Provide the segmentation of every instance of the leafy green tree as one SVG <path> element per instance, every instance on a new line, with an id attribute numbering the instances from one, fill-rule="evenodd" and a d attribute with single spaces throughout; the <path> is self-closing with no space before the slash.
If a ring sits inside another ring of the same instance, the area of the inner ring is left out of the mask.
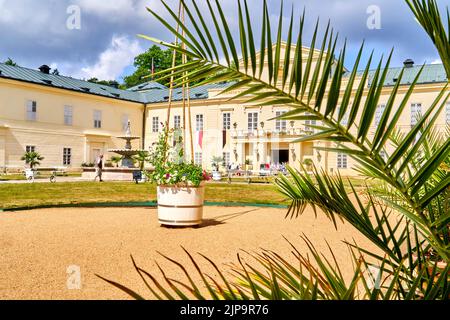
<path id="1" fill-rule="evenodd" d="M 34 169 L 35 167 L 40 165 L 40 161 L 44 160 L 44 156 L 43 158 L 39 153 L 35 152 L 28 152 L 24 154 L 21 159 L 22 161 L 26 161 L 24 162 L 29 165 L 30 169 Z"/>
<path id="2" fill-rule="evenodd" d="M 136 155 L 135 155 L 133 159 L 137 162 L 138 162 L 140 170 L 143 171 L 144 169 L 145 163 L 149 161 L 150 159 L 149 153 L 146 151 L 141 151 Z"/>
<path id="3" fill-rule="evenodd" d="M 225 160 L 224 158 L 219 156 L 216 156 L 212 158 L 212 165 L 215 170 L 215 171 L 219 171 L 221 164 L 222 166 L 225 162 Z"/>
<path id="4" fill-rule="evenodd" d="M 120 83 L 115 80 L 99 80 L 99 79 L 94 77 L 87 80 L 89 82 L 102 85 L 118 88 L 122 87 L 121 86 Z"/>
<path id="5" fill-rule="evenodd" d="M 130 88 L 140 84 L 154 80 L 166 86 L 170 86 L 170 78 L 162 79 L 152 79 L 152 67 L 155 74 L 156 73 L 171 68 L 173 60 L 173 49 L 162 49 L 158 45 L 154 45 L 145 52 L 137 56 L 134 61 L 134 66 L 136 67 L 136 71 L 131 75 L 124 78 L 125 87 Z M 182 58 L 181 54 L 177 54 L 176 65 L 180 65 L 182 62 Z M 187 61 L 191 61 L 189 57 Z M 191 83 L 195 85 L 195 82 Z"/>
<path id="6" fill-rule="evenodd" d="M 306 16 L 300 17 L 298 34 L 294 33 L 294 12 L 289 20 L 286 44 L 282 42 L 283 28 L 283 5 L 280 13 L 273 45 L 271 21 L 267 4 L 264 0 L 261 28 L 262 42 L 257 56 L 250 11 L 246 1 L 238 0 L 239 41 L 233 38 L 228 22 L 218 1 L 205 12 L 199 11 L 194 1 L 195 10 L 184 6 L 189 20 L 184 25 L 170 8 L 166 7 L 175 22 L 168 22 L 150 9 L 152 14 L 179 38 L 183 36 L 168 26 L 179 23 L 182 30 L 191 30 L 185 39 L 186 53 L 193 61 L 177 67 L 176 71 L 184 75 L 176 83 L 202 78 L 202 83 L 210 84 L 232 79 L 236 81 L 223 92 L 241 92 L 233 98 L 245 99 L 239 103 L 263 105 L 288 105 L 292 110 L 278 118 L 288 120 L 315 120 L 322 125 L 314 126 L 315 133 L 301 138 L 297 142 L 326 141 L 328 146 L 316 148 L 323 151 L 343 153 L 355 160 L 359 174 L 371 184 L 361 192 L 349 181 L 345 183 L 340 174 L 332 175 L 314 168 L 310 175 L 288 167 L 290 177 L 280 176 L 276 183 L 281 193 L 292 201 L 286 217 L 299 218 L 307 206 L 313 207 L 317 214 L 324 214 L 337 228 L 337 220 L 344 220 L 366 237 L 379 251 L 347 241 L 352 257 L 347 263 L 355 265 L 352 279 L 345 279 L 331 249 L 331 260 L 326 258 L 306 237 L 302 238 L 309 249 L 305 255 L 290 244 L 295 262 L 268 250 L 250 255 L 256 262 L 245 262 L 239 257 L 237 265 L 231 268 L 235 278 L 224 272 L 211 260 L 202 256 L 214 269 L 218 277 L 212 278 L 206 275 L 192 255 L 185 251 L 202 281 L 195 281 L 184 265 L 164 256 L 187 277 L 184 282 L 173 280 L 163 272 L 164 285 L 134 263 L 135 268 L 153 295 L 160 299 L 206 299 L 206 294 L 198 288 L 204 286 L 212 299 L 288 299 L 325 299 L 348 300 L 355 299 L 416 300 L 448 299 L 450 290 L 449 280 L 450 238 L 448 197 L 450 185 L 450 130 L 438 130 L 435 124 L 449 100 L 448 83 L 437 93 L 432 105 L 407 132 L 398 130 L 400 116 L 404 111 L 422 73 L 423 67 L 408 86 L 400 90 L 404 72 L 400 72 L 396 85 L 390 88 L 389 98 L 379 124 L 372 130 L 377 106 L 381 104 L 392 55 L 380 59 L 373 73 L 371 86 L 367 86 L 373 55 L 361 69 L 364 44 L 360 49 L 353 67 L 347 74 L 345 67 L 346 45 L 337 50 L 337 37 L 328 24 L 322 38 L 316 27 L 310 45 L 311 51 L 305 56 L 303 29 Z M 443 24 L 435 0 L 407 1 L 433 40 L 446 64 L 447 34 L 439 25 L 450 25 L 450 16 Z M 138 294 L 112 281 L 104 279 L 137 299 L 143 298 Z M 211 29 L 202 24 L 205 18 L 215 22 Z M 372 266 L 378 266 L 379 276 L 370 272 Z M 218 45 L 214 42 L 211 31 L 218 35 Z M 158 39 L 145 37 L 160 44 Z M 165 73 L 170 74 L 174 69 L 168 69 Z"/>
<path id="7" fill-rule="evenodd" d="M 17 63 L 10 58 L 8 58 L 4 63 L 5 65 L 14 66 L 19 66 Z"/>

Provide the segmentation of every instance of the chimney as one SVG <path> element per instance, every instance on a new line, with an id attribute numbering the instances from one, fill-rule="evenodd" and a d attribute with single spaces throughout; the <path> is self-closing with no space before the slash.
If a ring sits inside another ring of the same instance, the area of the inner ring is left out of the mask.
<path id="1" fill-rule="evenodd" d="M 39 70 L 43 73 L 45 74 L 49 74 L 51 69 L 50 67 L 46 65 L 41 65 L 43 66 L 39 67 Z"/>
<path id="2" fill-rule="evenodd" d="M 408 59 L 404 61 L 404 64 L 405 68 L 412 68 L 414 65 L 414 61 L 412 59 Z"/>

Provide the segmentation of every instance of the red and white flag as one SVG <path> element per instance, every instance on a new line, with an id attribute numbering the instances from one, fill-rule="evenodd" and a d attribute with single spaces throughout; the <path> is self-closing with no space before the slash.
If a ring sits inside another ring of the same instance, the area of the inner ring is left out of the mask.
<path id="1" fill-rule="evenodd" d="M 151 72 L 152 78 L 153 80 L 155 71 L 154 64 L 154 58 L 152 58 Z"/>
<path id="2" fill-rule="evenodd" d="M 203 131 L 197 131 L 196 134 L 196 139 L 195 139 L 198 145 L 202 150 L 203 146 L 203 135 L 204 135 Z"/>

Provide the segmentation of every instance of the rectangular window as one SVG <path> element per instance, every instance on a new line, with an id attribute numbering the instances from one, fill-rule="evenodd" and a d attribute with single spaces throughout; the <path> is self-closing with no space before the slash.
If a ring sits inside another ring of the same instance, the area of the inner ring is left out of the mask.
<path id="1" fill-rule="evenodd" d="M 126 131 L 128 126 L 129 119 L 129 115 L 127 114 L 123 114 L 122 116 L 121 123 L 122 131 Z"/>
<path id="2" fill-rule="evenodd" d="M 159 131 L 159 117 L 153 117 L 152 120 L 152 132 L 154 133 L 158 133 Z"/>
<path id="3" fill-rule="evenodd" d="M 35 152 L 36 148 L 35 146 L 26 146 L 26 153 L 33 152 Z"/>
<path id="4" fill-rule="evenodd" d="M 204 127 L 204 119 L 202 114 L 198 114 L 200 115 L 196 115 L 196 130 L 197 132 L 202 131 L 203 131 Z"/>
<path id="5" fill-rule="evenodd" d="M 375 116 L 375 126 L 377 126 L 378 127 L 380 123 L 386 107 L 387 106 L 383 104 L 378 106 L 377 105 Z"/>
<path id="6" fill-rule="evenodd" d="M 28 101 L 27 104 L 27 120 L 30 121 L 36 121 L 37 117 L 37 102 L 35 101 Z"/>
<path id="7" fill-rule="evenodd" d="M 227 168 L 229 166 L 231 162 L 230 153 L 228 152 L 224 152 L 223 154 L 224 162 Z"/>
<path id="8" fill-rule="evenodd" d="M 259 114 L 256 112 L 250 112 L 252 113 L 248 113 L 248 129 L 250 132 L 255 131 L 258 129 L 258 118 Z"/>
<path id="9" fill-rule="evenodd" d="M 276 120 L 276 131 L 279 132 L 285 132 L 287 128 L 287 121 L 285 120 Z M 276 113 L 276 117 L 279 117 L 286 113 L 286 111 L 277 111 Z"/>
<path id="10" fill-rule="evenodd" d="M 200 152 L 196 152 L 195 154 L 194 161 L 195 165 L 200 166 L 202 166 L 203 161 L 202 160 L 202 153 Z"/>
<path id="11" fill-rule="evenodd" d="M 422 113 L 422 104 L 420 103 L 414 103 L 412 104 L 411 105 L 411 126 L 415 126 L 418 122 L 418 120 Z"/>
<path id="12" fill-rule="evenodd" d="M 223 113 L 223 130 L 231 130 L 231 113 Z"/>
<path id="13" fill-rule="evenodd" d="M 180 129 L 181 127 L 181 116 L 179 115 L 175 115 L 174 118 L 174 129 Z"/>
<path id="14" fill-rule="evenodd" d="M 309 132 L 313 132 L 314 130 L 315 129 L 310 127 L 311 125 L 314 126 L 318 123 L 317 122 L 316 120 L 305 120 L 305 131 Z M 306 113 L 305 112 L 305 116 L 309 116 L 312 114 Z"/>
<path id="15" fill-rule="evenodd" d="M 72 149 L 70 148 L 64 148 L 63 151 L 63 165 L 64 165 L 68 166 L 72 164 L 71 163 Z"/>
<path id="16" fill-rule="evenodd" d="M 96 128 L 98 129 L 102 128 L 102 112 L 98 110 L 95 110 L 94 113 L 94 128 Z"/>
<path id="17" fill-rule="evenodd" d="M 337 158 L 337 168 L 340 169 L 346 169 L 348 168 L 347 155 L 342 153 L 338 153 Z"/>
<path id="18" fill-rule="evenodd" d="M 446 107 L 446 124 L 449 125 L 450 125 L 450 102 L 447 102 Z"/>
<path id="19" fill-rule="evenodd" d="M 73 122 L 73 107 L 71 106 L 64 106 L 64 124 L 68 126 L 72 126 Z"/>

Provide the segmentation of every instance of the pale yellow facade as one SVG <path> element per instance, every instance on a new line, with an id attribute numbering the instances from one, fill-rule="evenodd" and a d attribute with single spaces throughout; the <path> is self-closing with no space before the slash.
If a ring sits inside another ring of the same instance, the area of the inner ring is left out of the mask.
<path id="1" fill-rule="evenodd" d="M 272 167 L 282 163 L 288 164 L 292 167 L 300 169 L 300 165 L 307 159 L 311 159 L 316 167 L 331 172 L 339 171 L 342 175 L 351 176 L 356 174 L 355 167 L 356 163 L 350 157 L 331 152 L 324 152 L 316 148 L 332 147 L 329 143 L 320 141 L 299 143 L 295 141 L 311 133 L 310 127 L 306 126 L 305 121 L 279 121 L 271 120 L 281 113 L 292 110 L 287 106 L 260 106 L 252 104 L 245 104 L 246 98 L 229 101 L 231 97 L 236 96 L 240 91 L 228 92 L 220 96 L 223 89 L 209 90 L 209 100 L 193 101 L 191 105 L 191 120 L 193 132 L 197 131 L 197 115 L 203 115 L 203 145 L 200 146 L 198 137 L 194 132 L 194 161 L 211 170 L 213 157 L 225 157 L 227 164 L 238 165 L 243 168 L 246 163 L 250 163 L 252 171 L 257 175 L 262 167 Z M 445 82 L 417 85 L 404 110 L 398 122 L 398 129 L 407 132 L 412 128 L 412 118 L 415 118 L 414 111 L 414 105 L 420 105 L 420 113 L 424 114 L 433 103 L 445 85 Z M 165 122 L 167 118 L 167 102 L 149 105 L 147 114 L 146 127 L 146 148 L 150 147 L 157 139 L 158 133 L 152 132 L 151 128 L 155 117 L 161 122 Z M 444 131 L 450 123 L 450 101 L 440 114 L 436 124 L 438 130 Z M 170 120 L 170 128 L 175 127 L 175 115 L 182 118 L 183 110 L 182 102 L 175 102 L 172 108 Z M 410 86 L 405 85 L 400 87 L 396 100 L 395 109 L 399 106 Z M 388 86 L 383 89 L 380 100 L 380 106 L 387 103 L 393 88 Z M 223 135 L 225 114 L 229 114 L 231 126 L 227 128 L 225 145 Z M 374 135 L 377 124 L 376 115 L 368 136 Z M 309 54 L 309 48 L 303 48 L 303 54 L 305 61 Z M 368 91 L 367 83 L 363 98 L 363 104 Z M 394 146 L 386 150 L 387 155 L 392 153 Z M 248 118 L 256 119 L 256 127 L 248 122 L 254 122 Z M 317 62 L 319 53 L 315 52 L 313 56 Z M 189 156 L 190 145 L 188 141 L 186 150 Z M 268 73 L 263 73 L 263 79 L 268 79 Z M 284 72 L 281 68 L 279 80 Z M 283 49 L 280 56 L 286 56 Z M 355 88 L 360 83 L 357 78 Z M 291 54 L 291 60 L 294 55 L 294 48 Z M 359 114 L 355 123 L 359 123 Z M 346 84 L 344 79 L 343 85 L 344 90 Z"/>
<path id="2" fill-rule="evenodd" d="M 56 167 L 79 168 L 82 163 L 93 163 L 97 154 L 104 154 L 109 157 L 107 150 L 111 148 L 123 148 L 122 142 L 114 137 L 123 135 L 125 120 L 130 120 L 133 125 L 132 131 L 137 135 L 142 136 L 143 130 L 142 123 L 144 106 L 141 104 L 101 97 L 7 79 L 0 79 L 0 169 L 19 169 L 25 167 L 21 158 L 28 148 L 32 147 L 45 158 L 41 163 L 41 167 Z M 94 128 L 94 114 L 97 110 L 101 112 L 101 128 Z M 35 116 L 28 116 L 28 105 L 34 101 L 36 106 Z M 70 163 L 64 163 L 64 149 L 70 149 Z M 65 119 L 65 108 L 69 106 L 72 110 L 72 118 Z M 140 148 L 139 141 L 133 147 Z"/>
<path id="3" fill-rule="evenodd" d="M 142 137 L 141 142 L 135 141 L 133 148 L 144 147 L 146 151 L 156 142 L 161 130 L 161 124 L 167 120 L 168 101 L 149 104 L 127 101 L 7 79 L 0 77 L 0 169 L 24 168 L 24 164 L 20 159 L 30 145 L 45 158 L 41 166 L 79 168 L 82 163 L 92 162 L 98 154 L 105 154 L 107 158 L 113 156 L 107 150 L 113 148 L 122 148 L 122 142 L 114 137 L 123 135 L 125 122 L 132 121 L 132 134 Z M 225 95 L 218 95 L 224 89 L 210 89 L 207 99 L 191 99 L 191 120 L 194 144 L 194 156 L 190 155 L 189 135 L 186 129 L 187 145 L 187 155 L 206 169 L 212 169 L 212 157 L 225 157 L 227 164 L 244 166 L 248 162 L 256 175 L 261 167 L 286 163 L 296 168 L 307 159 L 311 159 L 316 166 L 330 172 L 340 171 L 343 175 L 355 175 L 355 164 L 350 157 L 321 151 L 315 148 L 330 146 L 324 142 L 313 142 L 298 143 L 294 141 L 311 133 L 304 121 L 279 121 L 271 120 L 282 113 L 291 110 L 286 106 L 263 106 L 244 104 L 245 99 L 228 101 L 236 92 L 230 92 Z M 418 107 L 423 115 L 444 87 L 444 82 L 419 84 L 410 99 L 399 122 L 399 128 L 404 132 L 411 130 L 413 114 Z M 183 104 L 179 101 L 174 101 L 170 118 L 170 126 L 181 125 L 183 117 Z M 450 121 L 450 104 L 439 115 L 437 126 L 439 130 L 445 130 Z M 393 87 L 384 87 L 380 103 L 387 103 Z M 30 101 L 36 101 L 36 112 L 35 119 L 29 120 L 29 112 Z M 409 86 L 401 86 L 396 102 L 397 107 Z M 68 105 L 72 111 L 71 125 L 67 125 L 65 118 Z M 72 150 L 70 164 L 65 163 L 64 151 L 68 149 Z M 94 128 L 99 112 L 101 113 L 101 128 Z M 374 133 L 377 119 L 375 119 L 369 132 Z M 308 56 L 308 49 L 304 48 L 303 55 Z M 387 149 L 387 154 L 391 153 L 393 149 Z"/>
<path id="4" fill-rule="evenodd" d="M 357 173 L 353 171 L 355 164 L 351 158 L 347 157 L 347 166 L 343 165 L 338 168 L 338 154 L 320 151 L 314 148 L 330 146 L 324 142 L 313 142 L 295 143 L 293 142 L 309 133 L 308 128 L 303 121 L 296 121 L 292 124 L 288 121 L 280 121 L 270 120 L 277 116 L 277 112 L 285 112 L 291 110 L 286 106 L 268 106 L 262 107 L 242 104 L 238 101 L 229 102 L 226 97 L 216 97 L 205 101 L 193 101 L 191 107 L 191 118 L 194 134 L 194 153 L 202 153 L 201 162 L 204 167 L 211 169 L 212 157 L 221 157 L 225 154 L 229 155 L 229 162 L 243 166 L 248 159 L 256 173 L 263 164 L 274 164 L 282 157 L 288 157 L 289 166 L 299 168 L 305 159 L 311 159 L 317 167 L 333 172 L 339 171 L 344 175 L 353 175 Z M 422 107 L 422 115 L 430 107 L 443 87 L 443 85 L 420 85 L 412 96 L 399 121 L 399 128 L 404 132 L 411 130 L 411 104 L 420 103 Z M 147 114 L 146 148 L 156 141 L 159 133 L 152 132 L 152 126 L 154 118 L 158 118 L 158 122 L 165 122 L 167 118 L 167 103 L 149 106 L 150 110 Z M 197 115 L 203 115 L 203 144 L 201 148 L 196 130 Z M 441 113 L 437 122 L 438 129 L 444 131 L 450 107 L 446 107 Z M 172 110 L 170 125 L 173 129 L 176 115 L 182 117 L 182 104 L 175 103 Z M 231 129 L 227 130 L 227 137 L 225 147 L 223 140 L 223 128 L 224 114 L 230 114 Z M 249 113 L 257 114 L 257 130 L 249 130 Z M 381 101 L 387 103 L 392 88 L 386 88 L 383 93 Z M 399 93 L 397 101 L 401 101 L 407 88 L 405 87 Z M 369 132 L 375 133 L 375 122 Z M 187 149 L 189 156 L 190 144 L 188 140 Z M 388 149 L 387 154 L 391 153 L 394 149 Z M 264 129 L 260 126 L 264 121 Z M 232 124 L 237 124 L 236 129 Z M 215 92 L 211 92 L 212 97 Z"/>

